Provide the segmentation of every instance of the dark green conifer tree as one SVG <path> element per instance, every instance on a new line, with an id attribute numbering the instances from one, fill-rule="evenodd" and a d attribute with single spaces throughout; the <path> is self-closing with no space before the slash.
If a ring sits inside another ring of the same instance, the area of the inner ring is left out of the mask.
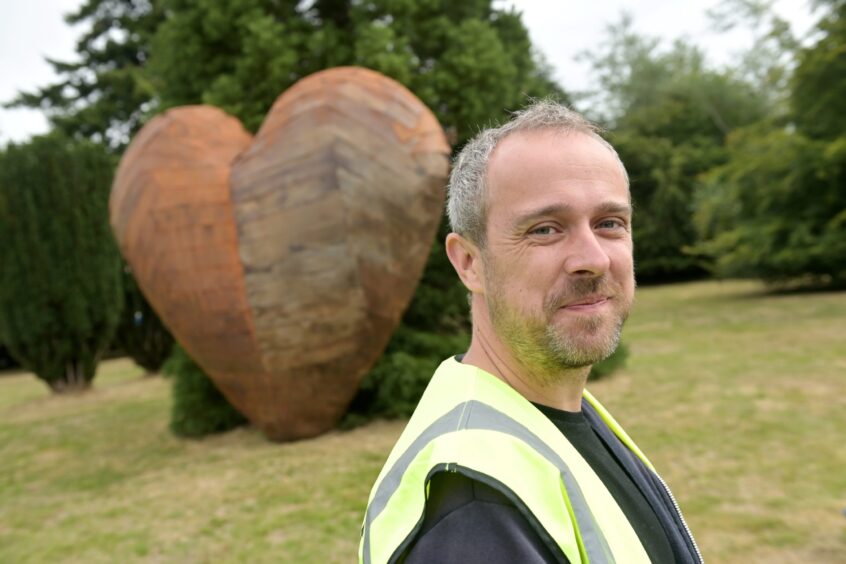
<path id="1" fill-rule="evenodd" d="M 109 226 L 107 204 L 115 160 L 102 146 L 86 142 L 74 142 L 60 135 L 36 137 L 28 143 L 8 146 L 0 156 L 0 321 L 0 340 L 23 366 L 45 381 L 55 393 L 87 388 L 94 376 L 98 360 L 111 342 L 123 304 L 120 257 Z"/>

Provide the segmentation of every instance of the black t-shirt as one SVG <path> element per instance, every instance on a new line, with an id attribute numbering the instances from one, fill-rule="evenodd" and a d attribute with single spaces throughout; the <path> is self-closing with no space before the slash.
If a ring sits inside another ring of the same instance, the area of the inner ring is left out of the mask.
<path id="1" fill-rule="evenodd" d="M 506 496 L 484 483 L 481 477 L 473 478 L 457 473 L 439 473 L 432 477 L 424 521 L 416 540 L 407 553 L 405 564 L 418 564 L 434 562 L 471 564 L 476 563 L 492 564 L 566 562 L 548 538 L 542 538 L 537 527 L 529 523 L 530 516 L 523 515 L 515 504 Z M 621 464 L 598 436 L 582 413 L 567 412 L 536 404 L 582 455 L 606 486 L 633 527 L 653 563 L 674 563 L 673 550 L 655 513 L 640 490 Z"/>

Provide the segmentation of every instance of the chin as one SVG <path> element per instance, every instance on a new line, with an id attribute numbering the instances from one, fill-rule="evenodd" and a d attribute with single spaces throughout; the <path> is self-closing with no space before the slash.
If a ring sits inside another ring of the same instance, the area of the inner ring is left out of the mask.
<path id="1" fill-rule="evenodd" d="M 584 335 L 579 339 L 569 338 L 572 333 L 568 332 L 563 334 L 549 334 L 547 345 L 552 354 L 563 367 L 572 368 L 579 368 L 595 364 L 611 356 L 618 347 L 620 340 L 621 327 L 605 326 L 607 327 L 599 327 L 589 335 Z"/>

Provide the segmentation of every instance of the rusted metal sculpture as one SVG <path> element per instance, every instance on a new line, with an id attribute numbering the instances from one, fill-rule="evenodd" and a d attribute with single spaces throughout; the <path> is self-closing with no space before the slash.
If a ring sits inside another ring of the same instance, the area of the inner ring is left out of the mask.
<path id="1" fill-rule="evenodd" d="M 317 73 L 298 82 L 277 100 L 254 140 L 235 119 L 207 105 L 176 108 L 154 119 L 138 133 L 120 163 L 110 201 L 111 221 L 122 251 L 149 301 L 191 356 L 205 369 L 232 404 L 275 441 L 312 437 L 333 427 L 342 416 L 363 377 L 381 354 L 417 286 L 440 217 L 450 149 L 435 117 L 409 90 L 381 74 L 360 68 L 342 67 Z"/>

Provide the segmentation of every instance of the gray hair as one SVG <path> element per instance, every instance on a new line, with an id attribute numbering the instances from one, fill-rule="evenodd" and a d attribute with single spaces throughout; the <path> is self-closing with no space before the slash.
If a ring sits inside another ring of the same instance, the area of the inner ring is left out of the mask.
<path id="1" fill-rule="evenodd" d="M 583 133 L 596 139 L 609 149 L 618 160 L 628 185 L 628 177 L 624 167 L 613 147 L 600 136 L 600 128 L 572 109 L 550 100 L 535 101 L 526 108 L 515 113 L 510 121 L 498 127 L 483 130 L 467 143 L 455 159 L 448 187 L 447 213 L 452 230 L 484 249 L 486 237 L 487 203 L 486 198 L 486 179 L 489 160 L 497 145 L 506 137 L 516 132 L 526 131 L 553 130 L 566 133 Z"/>

